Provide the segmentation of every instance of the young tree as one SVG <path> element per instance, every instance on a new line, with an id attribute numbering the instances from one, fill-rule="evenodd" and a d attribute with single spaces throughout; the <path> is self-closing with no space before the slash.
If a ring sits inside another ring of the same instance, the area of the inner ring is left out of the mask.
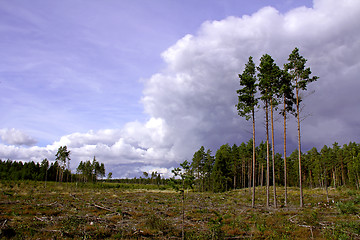
<path id="1" fill-rule="evenodd" d="M 268 120 L 269 106 L 270 108 L 271 125 L 272 135 L 272 160 L 273 180 L 274 202 L 274 206 L 277 207 L 276 193 L 275 174 L 275 159 L 274 138 L 274 134 L 273 113 L 274 109 L 278 104 L 277 98 L 279 93 L 281 72 L 279 67 L 276 64 L 270 55 L 266 54 L 260 58 L 260 64 L 258 68 L 259 74 L 258 73 L 259 81 L 259 89 L 261 93 L 261 99 L 264 103 L 265 112 L 266 118 L 266 126 L 267 146 L 269 146 Z M 267 157 L 267 206 L 269 206 L 269 154 Z"/>
<path id="2" fill-rule="evenodd" d="M 301 153 L 301 145 L 300 122 L 300 107 L 301 99 L 299 95 L 299 90 L 306 90 L 308 83 L 316 81 L 319 78 L 316 76 L 310 77 L 311 72 L 310 68 L 306 68 L 305 65 L 307 60 L 299 54 L 299 49 L 295 48 L 289 56 L 288 63 L 284 65 L 284 70 L 288 72 L 291 76 L 292 80 L 295 84 L 296 106 L 296 112 L 298 129 L 298 141 L 299 175 L 300 200 L 300 207 L 303 207 L 303 193 L 302 186 Z"/>
<path id="3" fill-rule="evenodd" d="M 112 172 L 109 172 L 107 176 L 107 179 L 110 180 L 112 179 Z"/>
<path id="4" fill-rule="evenodd" d="M 240 82 L 241 89 L 237 90 L 238 96 L 238 103 L 236 106 L 238 110 L 238 114 L 242 117 L 246 117 L 246 120 L 252 119 L 253 147 L 252 175 L 252 183 L 253 188 L 252 197 L 252 207 L 256 206 L 255 205 L 255 167 L 256 163 L 255 146 L 255 108 L 258 104 L 258 100 L 255 95 L 257 90 L 256 68 L 251 56 L 250 55 L 248 62 L 245 66 L 245 68 L 242 74 L 239 74 Z"/>
<path id="5" fill-rule="evenodd" d="M 184 162 L 180 164 L 180 168 L 176 168 L 172 170 L 173 175 L 174 173 L 174 178 L 171 179 L 171 183 L 173 186 L 175 190 L 180 192 L 182 196 L 182 239 L 184 239 L 184 231 L 185 211 L 185 189 L 193 188 L 194 181 L 194 177 L 192 173 L 190 164 L 186 159 Z M 176 177 L 180 177 L 181 185 L 176 184 L 177 182 L 175 178 Z"/>

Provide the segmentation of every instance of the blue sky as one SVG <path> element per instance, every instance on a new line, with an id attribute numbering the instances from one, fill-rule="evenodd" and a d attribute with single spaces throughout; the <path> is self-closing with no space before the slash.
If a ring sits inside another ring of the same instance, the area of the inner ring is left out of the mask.
<path id="1" fill-rule="evenodd" d="M 187 34 L 196 32 L 202 23 L 208 20 L 220 20 L 231 15 L 251 14 L 264 5 L 272 5 L 285 11 L 293 6 L 295 1 L 247 1 L 107 1 L 63 1 L 59 2 L 41 1 L 2 1 L 0 7 L 1 15 L 2 37 L 0 47 L 4 57 L 1 63 L 2 94 L 6 117 L 1 119 L 1 127 L 21 129 L 36 137 L 39 145 L 44 146 L 58 139 L 60 135 L 70 134 L 75 131 L 87 131 L 91 129 L 118 128 L 128 121 L 138 120 L 143 121 L 149 117 L 143 113 L 143 108 L 139 101 L 142 95 L 143 80 L 162 69 L 164 65 L 160 54 L 178 40 Z M 296 5 L 310 4 L 309 0 Z"/>
<path id="2" fill-rule="evenodd" d="M 133 176 L 144 171 L 157 170 L 165 174 L 180 161 L 191 159 L 192 153 L 202 145 L 215 151 L 218 146 L 225 143 L 240 143 L 249 139 L 248 123 L 237 116 L 234 106 L 236 99 L 235 91 L 238 86 L 237 73 L 241 72 L 247 59 L 251 54 L 257 61 L 262 54 L 269 53 L 281 67 L 295 46 L 299 47 L 313 71 L 320 79 L 310 90 L 316 92 L 305 99 L 305 116 L 310 115 L 304 122 L 304 148 L 314 146 L 319 147 L 337 141 L 341 144 L 358 140 L 359 112 L 355 104 L 359 98 L 356 90 L 358 85 L 355 74 L 359 67 L 359 2 L 355 0 L 337 1 L 333 0 L 297 1 L 286 0 L 228 1 L 182 1 L 166 0 L 146 1 L 142 0 L 122 1 L 47 1 L 43 0 L 27 1 L 0 1 L 0 49 L 2 57 L 0 64 L 0 109 L 3 114 L 0 118 L 0 159 L 27 160 L 41 161 L 45 157 L 52 161 L 58 147 L 66 144 L 72 153 L 72 168 L 76 168 L 79 161 L 89 160 L 95 155 L 115 177 Z M 258 111 L 258 136 L 263 135 L 263 113 Z M 296 134 L 290 131 L 289 146 L 295 146 Z M 279 152 L 282 139 L 280 130 L 278 136 Z M 341 87 L 334 87 L 339 78 L 342 82 Z M 282 127 L 279 121 L 278 130 Z"/>

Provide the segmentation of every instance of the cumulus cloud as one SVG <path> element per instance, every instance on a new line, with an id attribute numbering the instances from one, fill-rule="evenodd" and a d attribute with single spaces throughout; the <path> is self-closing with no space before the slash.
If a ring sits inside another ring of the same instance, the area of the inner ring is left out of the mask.
<path id="1" fill-rule="evenodd" d="M 301 54 L 308 59 L 308 65 L 320 79 L 309 87 L 309 92 L 315 90 L 315 94 L 304 96 L 304 116 L 311 114 L 303 123 L 302 127 L 304 151 L 313 146 L 319 147 L 336 142 L 345 143 L 358 140 L 360 112 L 356 106 L 360 100 L 358 74 L 360 67 L 360 2 L 356 0 L 315 0 L 313 8 L 300 7 L 283 14 L 271 7 L 266 7 L 249 16 L 229 17 L 220 21 L 210 21 L 203 23 L 196 34 L 185 36 L 164 52 L 162 56 L 166 64 L 166 68 L 155 74 L 145 82 L 142 101 L 145 111 L 149 116 L 149 120 L 144 123 L 135 121 L 127 123 L 122 129 L 113 129 L 70 134 L 61 138 L 58 142 L 43 148 L 24 148 L 0 145 L 2 156 L 8 156 L 14 159 L 50 154 L 54 155 L 59 145 L 67 145 L 72 152 L 73 166 L 82 160 L 90 160 L 94 155 L 114 173 L 114 177 L 139 176 L 144 171 L 157 171 L 164 174 L 169 174 L 169 169 L 185 159 L 191 159 L 193 153 L 202 145 L 213 150 L 225 143 L 238 144 L 251 138 L 250 124 L 236 114 L 235 104 L 237 100 L 236 91 L 239 87 L 237 74 L 241 73 L 249 56 L 253 56 L 257 63 L 261 56 L 266 53 L 270 54 L 281 67 L 287 60 L 288 56 L 295 47 L 299 47 Z M 292 119 L 289 123 L 289 147 L 296 148 L 296 123 Z M 264 139 L 263 113 L 260 109 L 257 113 L 257 135 L 259 140 Z M 281 145 L 281 120 L 276 125 L 277 134 L 276 141 Z"/>
<path id="2" fill-rule="evenodd" d="M 306 106 L 303 115 L 312 114 L 303 124 L 304 142 L 309 146 L 313 144 L 318 147 L 340 138 L 341 142 L 349 140 L 356 140 L 356 133 L 352 130 L 355 125 L 351 125 L 347 116 L 352 115 L 352 119 L 356 119 L 360 112 L 353 108 L 359 97 L 356 93 L 359 85 L 355 75 L 359 67 L 359 20 L 360 4 L 355 1 L 327 1 L 319 0 L 314 2 L 314 8 L 301 7 L 284 14 L 271 7 L 266 7 L 250 16 L 232 17 L 219 21 L 205 22 L 196 36 L 187 35 L 163 53 L 163 57 L 168 66 L 165 72 L 154 75 L 145 86 L 143 101 L 146 111 L 150 114 L 163 118 L 170 127 L 171 135 L 177 136 L 173 144 L 176 150 L 187 154 L 200 144 L 214 147 L 227 142 L 231 143 L 248 140 L 251 136 L 246 130 L 247 124 L 234 113 L 236 98 L 235 90 L 239 88 L 237 74 L 241 72 L 249 56 L 253 56 L 257 60 L 265 53 L 271 54 L 280 66 L 287 61 L 288 56 L 295 46 L 300 48 L 301 53 L 309 60 L 308 65 L 320 79 L 309 91 L 316 90 L 315 94 L 305 97 L 304 102 Z M 263 135 L 262 113 L 258 113 L 258 136 Z M 296 131 L 289 132 L 291 141 L 296 142 Z M 339 129 L 342 134 L 331 134 L 330 129 Z M 277 139 L 282 139 L 280 133 Z"/>
<path id="3" fill-rule="evenodd" d="M 12 128 L 13 129 L 0 129 L 0 133 L 2 141 L 8 144 L 15 145 L 20 145 L 31 146 L 35 144 L 36 144 L 37 141 L 36 140 L 20 130 Z"/>

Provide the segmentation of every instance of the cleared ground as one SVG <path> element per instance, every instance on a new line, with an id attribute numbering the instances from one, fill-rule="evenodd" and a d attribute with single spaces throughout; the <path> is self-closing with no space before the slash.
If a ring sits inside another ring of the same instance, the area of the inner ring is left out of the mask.
<path id="1" fill-rule="evenodd" d="M 46 186 L 44 182 L 25 182 L 1 181 L 0 186 L 0 237 L 18 239 L 157 239 L 181 239 L 182 229 L 182 203 L 180 194 L 164 187 L 158 191 L 155 186 L 140 186 L 147 189 L 137 189 L 132 185 L 127 186 L 113 183 L 93 184 L 58 183 L 48 182 Z M 281 206 L 283 202 L 283 188 L 278 188 L 278 202 L 279 208 L 265 208 L 265 188 L 258 187 L 256 208 L 251 208 L 251 196 L 248 189 L 236 190 L 223 193 L 205 193 L 187 192 L 185 202 L 185 215 L 184 230 L 186 239 L 351 239 L 360 239 L 360 191 L 348 189 L 329 189 L 329 203 L 324 189 L 305 189 L 304 194 L 305 208 L 298 208 L 299 197 L 297 188 L 288 189 L 289 203 L 287 207 Z"/>

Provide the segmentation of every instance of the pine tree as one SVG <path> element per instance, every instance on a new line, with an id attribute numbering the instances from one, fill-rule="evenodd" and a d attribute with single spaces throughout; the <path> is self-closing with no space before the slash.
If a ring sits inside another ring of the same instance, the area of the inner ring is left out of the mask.
<path id="1" fill-rule="evenodd" d="M 204 191 L 204 179 L 203 174 L 204 176 L 203 170 L 205 158 L 205 149 L 202 145 L 198 151 L 194 153 L 191 165 L 193 171 L 195 175 L 196 181 L 197 187 L 198 185 L 198 190 Z"/>
<path id="2" fill-rule="evenodd" d="M 246 118 L 246 120 L 252 119 L 253 133 L 253 151 L 252 172 L 252 184 L 253 188 L 252 197 L 252 207 L 256 206 L 255 205 L 255 167 L 256 163 L 255 146 L 255 108 L 258 104 L 258 100 L 255 95 L 257 90 L 256 68 L 251 56 L 250 55 L 248 62 L 245 66 L 245 69 L 242 74 L 239 74 L 241 90 L 237 90 L 238 96 L 238 102 L 237 107 L 239 115 Z"/>
<path id="3" fill-rule="evenodd" d="M 182 239 L 186 238 L 185 237 L 184 231 L 185 217 L 185 190 L 191 188 L 193 188 L 194 181 L 194 177 L 192 172 L 191 169 L 190 163 L 186 160 L 184 162 L 180 164 L 180 168 L 176 168 L 172 170 L 173 175 L 174 173 L 174 178 L 171 179 L 171 183 L 173 187 L 175 190 L 180 192 L 182 196 Z M 181 179 L 181 185 L 177 184 L 175 177 L 180 177 Z"/>
<path id="4" fill-rule="evenodd" d="M 294 98 L 293 89 L 294 88 L 291 81 L 291 75 L 287 72 L 282 70 L 281 75 L 280 84 L 280 88 L 279 93 L 282 98 L 283 104 L 283 108 L 280 112 L 281 115 L 283 115 L 284 137 L 284 153 L 283 157 L 284 163 L 284 205 L 287 206 L 287 145 L 286 147 L 287 140 L 286 142 L 287 130 L 286 126 L 287 118 L 287 114 L 288 112 L 293 114 L 295 111 L 293 107 L 293 106 L 296 102 L 296 99 Z"/>
<path id="5" fill-rule="evenodd" d="M 300 90 L 306 90 L 308 83 L 316 81 L 319 78 L 316 76 L 310 77 L 311 72 L 310 68 L 306 68 L 305 65 L 307 60 L 299 54 L 299 49 L 295 48 L 289 56 L 288 60 L 289 62 L 284 66 L 286 71 L 291 75 L 292 80 L 295 84 L 296 106 L 296 110 L 298 130 L 298 143 L 299 173 L 299 177 L 300 199 L 300 207 L 303 207 L 303 197 L 302 180 L 301 157 L 301 145 L 300 122 L 300 105 L 301 99 L 299 94 Z"/>
<path id="6" fill-rule="evenodd" d="M 266 54 L 260 58 L 260 64 L 258 68 L 259 74 L 258 73 L 259 81 L 259 87 L 261 94 L 261 99 L 264 103 L 266 122 L 266 127 L 267 149 L 268 149 L 267 156 L 267 200 L 266 205 L 269 206 L 269 143 L 269 137 L 268 126 L 269 119 L 268 115 L 270 106 L 271 127 L 272 133 L 272 164 L 273 180 L 274 202 L 274 206 L 277 207 L 276 193 L 275 174 L 275 160 L 274 137 L 274 130 L 273 115 L 274 109 L 278 104 L 277 97 L 279 93 L 281 72 L 279 67 L 276 64 L 270 55 Z"/>
<path id="7" fill-rule="evenodd" d="M 61 164 L 59 170 L 59 180 L 63 181 L 63 173 L 67 165 L 67 167 L 70 172 L 70 151 L 67 150 L 67 146 L 60 146 L 58 150 L 58 151 L 55 156 L 56 156 L 56 161 L 59 161 Z"/>

